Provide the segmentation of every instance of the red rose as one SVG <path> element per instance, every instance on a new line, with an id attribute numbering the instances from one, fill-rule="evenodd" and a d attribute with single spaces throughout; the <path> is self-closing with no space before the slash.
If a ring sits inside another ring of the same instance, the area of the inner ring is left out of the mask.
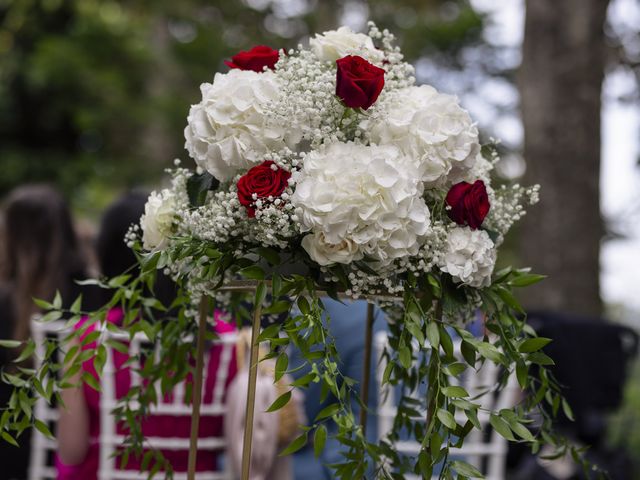
<path id="1" fill-rule="evenodd" d="M 291 173 L 278 167 L 273 168 L 275 162 L 271 161 L 264 161 L 263 163 L 250 169 L 247 173 L 240 178 L 237 184 L 238 198 L 241 204 L 246 208 L 248 216 L 251 218 L 255 217 L 255 199 L 265 199 L 269 197 L 279 197 L 288 185 L 288 181 L 291 176 Z M 252 197 L 255 193 L 256 198 Z"/>
<path id="2" fill-rule="evenodd" d="M 472 184 L 468 183 L 464 181 L 452 186 L 446 197 L 446 203 L 452 208 L 447 212 L 450 218 L 459 225 L 467 225 L 474 230 L 479 228 L 489 211 L 490 205 L 485 185 L 482 180 L 477 180 Z"/>
<path id="3" fill-rule="evenodd" d="M 238 68 L 242 70 L 252 70 L 256 72 L 262 72 L 264 66 L 265 66 L 273 70 L 279 58 L 279 51 L 273 49 L 267 46 L 258 45 L 247 51 L 242 51 L 231 58 L 231 61 L 225 61 L 224 63 L 231 68 Z"/>
<path id="4" fill-rule="evenodd" d="M 336 95 L 343 100 L 344 104 L 351 108 L 359 108 L 368 109 L 377 99 L 384 86 L 384 70 L 370 63 L 361 57 L 357 56 L 346 56 L 336 61 L 337 67 Z"/>

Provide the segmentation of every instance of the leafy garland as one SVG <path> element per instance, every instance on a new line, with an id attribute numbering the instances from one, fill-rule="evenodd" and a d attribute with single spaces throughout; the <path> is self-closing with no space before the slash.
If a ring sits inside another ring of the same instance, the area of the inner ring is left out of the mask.
<path id="1" fill-rule="evenodd" d="M 541 350 L 551 340 L 539 337 L 526 323 L 523 310 L 512 294 L 513 288 L 526 286 L 541 280 L 542 276 L 509 268 L 495 274 L 492 285 L 479 291 L 488 334 L 478 339 L 457 323 L 448 320 L 448 315 L 470 301 L 465 297 L 479 290 L 455 286 L 445 274 L 408 277 L 402 303 L 388 307 L 389 315 L 402 320 L 389 323 L 389 348 L 384 353 L 387 364 L 382 383 L 415 390 L 425 378 L 429 386 L 426 398 L 401 397 L 391 436 L 380 443 L 368 443 L 350 407 L 356 381 L 341 375 L 335 343 L 323 318 L 324 310 L 318 284 L 309 276 L 276 274 L 282 263 L 277 251 L 261 248 L 254 251 L 275 268 L 267 284 L 263 268 L 247 257 L 236 259 L 205 244 L 185 244 L 181 245 L 195 258 L 208 258 L 207 272 L 211 279 L 223 277 L 225 272 L 240 272 L 259 281 L 254 298 L 235 292 L 229 302 L 231 311 L 240 321 L 248 316 L 246 301 L 264 305 L 263 314 L 286 315 L 286 319 L 263 329 L 258 341 L 270 343 L 268 358 L 276 358 L 276 382 L 289 368 L 287 349 L 290 345 L 301 351 L 310 372 L 291 383 L 291 388 L 304 388 L 312 382 L 321 383 L 323 400 L 330 392 L 337 400 L 322 410 L 281 454 L 289 454 L 301 449 L 313 438 L 315 452 L 318 457 L 327 438 L 326 422 L 335 422 L 338 427 L 337 440 L 347 448 L 342 463 L 331 465 L 337 479 L 364 478 L 371 467 L 377 466 L 375 478 L 402 478 L 408 471 L 429 479 L 437 465 L 442 464 L 439 478 L 483 478 L 480 472 L 466 461 L 448 459 L 452 448 L 461 446 L 471 430 L 479 429 L 478 412 L 482 407 L 458 384 L 463 373 L 487 361 L 500 365 L 504 371 L 494 389 L 503 387 L 514 369 L 519 385 L 526 394 L 515 408 L 488 412 L 493 429 L 508 440 L 529 444 L 535 454 L 544 445 L 555 445 L 557 457 L 570 454 L 578 460 L 581 452 L 552 430 L 553 417 L 561 410 L 572 419 L 571 409 L 560 393 L 560 388 L 546 367 L 554 362 Z M 140 420 L 149 414 L 150 406 L 158 402 L 158 389 L 163 396 L 190 374 L 194 367 L 182 360 L 195 352 L 196 323 L 193 319 L 193 299 L 182 289 L 171 305 L 163 305 L 152 295 L 157 269 L 162 269 L 167 255 L 187 256 L 179 246 L 174 250 L 141 255 L 141 275 L 125 274 L 106 281 L 87 281 L 114 292 L 111 300 L 97 312 L 81 311 L 81 297 L 66 311 L 58 294 L 52 303 L 37 301 L 39 307 L 47 311 L 41 321 L 49 322 L 65 318 L 69 329 L 84 317 L 88 319 L 81 328 L 72 330 L 62 343 L 46 339 L 39 369 L 21 366 L 37 350 L 33 339 L 24 343 L 2 340 L 2 347 L 23 347 L 14 369 L 4 369 L 1 380 L 15 386 L 8 405 L 0 417 L 0 437 L 15 445 L 29 427 L 34 427 L 47 436 L 52 436 L 44 420 L 36 417 L 34 407 L 38 397 L 62 405 L 61 390 L 74 386 L 70 380 L 81 371 L 83 362 L 93 361 L 98 374 L 102 374 L 109 348 L 128 353 L 127 343 L 110 338 L 87 350 L 80 348 L 100 339 L 106 330 L 133 338 L 140 331 L 149 339 L 149 347 L 127 363 L 137 365 L 145 358 L 140 374 L 144 381 L 121 399 L 113 414 L 127 425 L 128 435 L 123 447 L 121 461 L 124 466 L 131 455 L 143 458 L 141 469 L 151 478 L 160 471 L 172 479 L 172 468 L 159 450 L 146 443 L 140 428 Z M 391 446 L 403 428 L 423 446 L 417 458 L 404 457 Z M 105 321 L 108 310 L 118 306 L 126 313 L 121 327 Z M 269 410 L 279 410 L 292 398 L 290 390 L 277 398 Z M 452 333 L 460 338 L 463 361 L 454 355 Z M 98 381 L 85 371 L 81 380 L 99 391 Z M 463 425 L 455 420 L 457 412 L 464 412 L 467 419 Z M 98 323 L 98 328 L 85 336 L 88 327 Z M 160 355 L 149 355 L 154 348 L 160 348 Z M 61 351 L 63 360 L 56 361 L 56 352 Z M 207 332 L 207 340 L 216 335 Z"/>

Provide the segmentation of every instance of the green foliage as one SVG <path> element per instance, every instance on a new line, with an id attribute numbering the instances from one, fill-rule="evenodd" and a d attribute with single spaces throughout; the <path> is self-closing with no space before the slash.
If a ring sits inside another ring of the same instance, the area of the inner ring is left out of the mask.
<path id="1" fill-rule="evenodd" d="M 281 456 L 300 450 L 313 437 L 315 456 L 319 456 L 328 436 L 327 422 L 337 425 L 336 440 L 348 448 L 341 462 L 332 465 L 336 478 L 362 478 L 373 465 L 381 478 L 393 478 L 411 472 L 429 476 L 438 465 L 442 465 L 441 478 L 480 478 L 479 472 L 470 464 L 449 460 L 451 449 L 460 446 L 471 430 L 481 428 L 478 418 L 480 412 L 489 416 L 491 427 L 507 440 L 528 443 L 535 453 L 544 444 L 556 445 L 558 455 L 578 453 L 552 431 L 552 418 L 560 410 L 571 413 L 546 365 L 552 361 L 540 350 L 550 341 L 536 336 L 520 314 L 522 309 L 509 290 L 541 279 L 527 271 L 510 269 L 497 272 L 492 286 L 479 291 L 489 333 L 482 338 L 473 337 L 449 312 L 458 312 L 477 291 L 455 286 L 445 274 L 406 279 L 401 320 L 390 324 L 389 348 L 383 353 L 387 365 L 382 383 L 401 386 L 413 393 L 425 379 L 429 386 L 425 397 L 402 396 L 391 434 L 379 443 L 368 443 L 351 409 L 351 399 L 359 398 L 353 381 L 341 375 L 335 341 L 329 332 L 319 289 L 313 277 L 270 272 L 272 294 L 263 280 L 256 282 L 255 293 L 232 293 L 231 313 L 241 321 L 246 302 L 271 308 L 288 305 L 286 318 L 263 329 L 258 340 L 269 345 L 268 358 L 276 358 L 276 380 L 289 370 L 287 347 L 296 346 L 306 360 L 309 373 L 295 381 L 267 410 L 278 411 L 292 399 L 292 388 L 303 388 L 312 383 L 321 383 L 321 401 L 331 394 L 335 401 L 324 408 L 282 452 Z M 0 435 L 11 444 L 30 426 L 48 434 L 43 421 L 33 414 L 38 395 L 50 403 L 59 402 L 61 389 L 68 388 L 85 361 L 93 361 L 99 375 L 106 364 L 106 343 L 85 351 L 79 347 L 99 340 L 105 328 L 130 339 L 141 332 L 148 341 L 138 356 L 127 363 L 137 367 L 144 381 L 130 389 L 114 410 L 115 418 L 127 425 L 127 436 L 120 456 L 123 463 L 132 455 L 140 458 L 150 478 L 160 471 L 169 479 L 173 471 L 160 451 L 145 446 L 139 420 L 149 414 L 150 407 L 189 375 L 194 367 L 183 359 L 195 354 L 196 323 L 192 315 L 194 300 L 181 290 L 172 305 L 172 314 L 152 296 L 156 271 L 165 265 L 168 257 L 197 259 L 213 286 L 226 274 L 263 278 L 267 273 L 251 260 L 233 256 L 201 243 L 186 241 L 167 251 L 140 256 L 142 274 L 138 278 L 127 274 L 105 281 L 89 281 L 114 292 L 111 301 L 97 312 L 82 312 L 80 299 L 64 312 L 57 297 L 51 304 L 39 303 L 57 318 L 67 314 L 69 326 L 76 323 L 83 314 L 89 317 L 81 329 L 72 330 L 60 346 L 47 339 L 41 365 L 37 370 L 19 369 L 14 373 L 3 372 L 2 379 L 15 387 L 8 406 L 0 419 Z M 488 411 L 459 384 L 463 373 L 477 368 L 484 362 L 493 362 L 505 369 L 497 385 L 488 388 L 502 388 L 513 370 L 527 395 L 512 409 Z M 408 459 L 392 446 L 403 430 L 423 446 L 418 458 Z M 126 313 L 122 326 L 106 324 L 106 310 L 118 306 Z M 461 339 L 462 360 L 454 354 L 453 332 Z M 36 352 L 32 341 L 24 346 L 19 362 Z M 281 257 L 270 251 L 261 251 L 262 257 L 280 265 Z M 99 391 L 99 381 L 84 373 L 81 380 Z M 126 345 L 112 338 L 107 345 L 125 353 Z M 542 426 L 531 429 L 530 413 L 538 414 Z M 88 327 L 96 323 L 102 326 L 87 334 Z M 56 361 L 56 351 L 62 352 L 63 362 Z M 0 342 L 10 348 L 14 343 Z M 534 363 L 536 374 L 530 375 Z"/>

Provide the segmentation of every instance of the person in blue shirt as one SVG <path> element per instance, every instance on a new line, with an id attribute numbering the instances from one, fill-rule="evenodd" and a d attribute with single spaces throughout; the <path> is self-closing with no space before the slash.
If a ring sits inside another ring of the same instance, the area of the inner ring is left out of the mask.
<path id="1" fill-rule="evenodd" d="M 334 338 L 340 359 L 339 368 L 343 375 L 358 381 L 355 387 L 358 397 L 360 393 L 359 387 L 362 383 L 363 365 L 365 354 L 365 334 L 367 318 L 367 302 L 363 300 L 339 302 L 327 298 L 322 300 L 324 304 L 326 313 L 330 320 L 328 325 L 330 333 Z M 337 426 L 330 421 L 326 425 L 328 432 L 325 448 L 319 458 L 315 458 L 313 446 L 311 443 L 294 455 L 294 478 L 302 480 L 328 480 L 333 478 L 329 464 L 344 462 L 341 452 L 346 448 L 331 436 L 337 434 Z M 374 345 L 372 347 L 368 400 L 369 414 L 367 419 L 366 434 L 368 441 L 373 442 L 377 441 L 376 414 L 378 386 L 375 377 L 376 365 L 378 361 Z M 321 383 L 311 383 L 305 391 L 305 412 L 309 422 L 313 422 L 318 413 L 325 407 L 336 400 L 330 393 L 325 402 L 320 402 L 321 394 Z M 387 330 L 387 324 L 383 313 L 377 306 L 374 311 L 373 337 L 377 331 Z M 290 355 L 290 366 L 293 370 L 306 362 L 299 351 L 295 350 Z M 360 406 L 355 395 L 351 405 L 356 421 L 359 421 Z M 309 372 L 308 366 L 292 373 L 296 379 Z"/>

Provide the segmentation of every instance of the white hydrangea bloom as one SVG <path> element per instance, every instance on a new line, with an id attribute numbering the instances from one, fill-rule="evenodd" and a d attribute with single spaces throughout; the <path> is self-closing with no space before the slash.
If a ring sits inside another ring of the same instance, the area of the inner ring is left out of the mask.
<path id="1" fill-rule="evenodd" d="M 270 71 L 260 73 L 233 68 L 229 73 L 215 75 L 213 84 L 205 83 L 201 85 L 202 101 L 191 107 L 188 117 L 188 124 L 185 130 L 186 148 L 199 167 L 207 171 L 221 181 L 229 180 L 237 173 L 263 161 L 264 154 L 271 150 L 279 150 L 285 146 L 283 128 L 268 121 L 267 113 L 271 102 L 278 100 L 280 93 L 280 86 L 276 76 Z"/>
<path id="2" fill-rule="evenodd" d="M 459 182 L 468 170 L 474 166 L 480 147 L 477 128 L 466 111 L 460 107 L 457 97 L 439 93 L 431 86 L 423 85 L 405 88 L 390 96 L 376 116 L 363 121 L 362 128 L 369 132 L 370 142 L 381 145 L 391 144 L 397 146 L 407 155 L 413 158 L 423 181 L 430 185 Z"/>
<path id="3" fill-rule="evenodd" d="M 472 287 L 480 288 L 489 286 L 496 259 L 496 250 L 493 242 L 485 230 L 473 230 L 467 227 L 454 227 L 449 230 L 447 238 L 447 244 L 439 265 L 441 270 L 450 274 L 456 282 L 464 283 Z"/>
<path id="4" fill-rule="evenodd" d="M 416 254 L 421 244 L 421 238 L 427 234 L 430 224 L 430 213 L 422 197 L 422 185 L 415 170 L 397 148 L 390 146 L 383 147 L 339 142 L 306 154 L 302 169 L 292 175 L 296 186 L 290 202 L 295 206 L 302 233 L 309 230 L 315 235 L 307 240 L 305 248 L 312 258 L 319 263 L 335 259 L 338 251 L 341 259 L 346 260 L 351 254 L 353 259 L 366 255 L 376 259 L 382 267 L 388 265 L 396 259 Z"/>
<path id="5" fill-rule="evenodd" d="M 384 52 L 375 48 L 372 38 L 367 35 L 353 32 L 349 27 L 344 26 L 335 30 L 324 32 L 322 35 L 316 34 L 314 38 L 310 39 L 310 48 L 317 58 L 322 61 L 333 62 L 348 55 L 358 55 L 375 64 L 380 64 L 384 58 Z"/>
<path id="6" fill-rule="evenodd" d="M 140 222 L 142 230 L 142 239 L 144 248 L 148 250 L 161 249 L 165 248 L 168 242 L 168 237 L 172 234 L 174 223 L 176 218 L 175 203 L 175 196 L 172 190 L 166 189 L 157 194 L 154 190 L 150 195 L 145 206 L 145 212 L 142 216 Z"/>

